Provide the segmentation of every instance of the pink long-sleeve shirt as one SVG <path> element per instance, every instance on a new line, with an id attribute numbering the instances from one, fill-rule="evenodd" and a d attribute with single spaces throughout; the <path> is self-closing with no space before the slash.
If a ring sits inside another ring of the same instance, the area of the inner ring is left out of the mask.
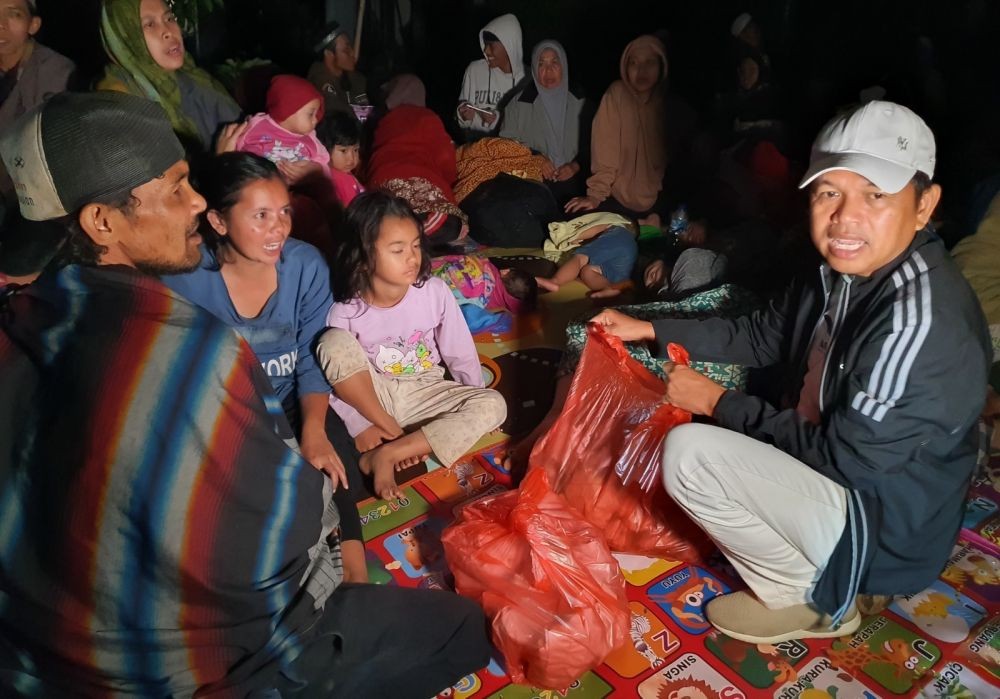
<path id="1" fill-rule="evenodd" d="M 438 277 L 431 277 L 420 287 L 412 286 L 400 302 L 388 309 L 372 306 L 357 298 L 347 303 L 334 303 L 327 317 L 327 326 L 345 329 L 354 335 L 377 371 L 389 377 L 416 376 L 438 366 L 443 360 L 454 380 L 468 386 L 485 387 L 484 378 L 474 342 L 457 303 L 447 285 Z M 331 405 L 344 421 L 353 438 L 372 424 L 345 402 L 332 395 Z"/>
<path id="2" fill-rule="evenodd" d="M 291 132 L 281 126 L 265 112 L 250 117 L 248 121 L 249 126 L 246 132 L 236 142 L 236 150 L 252 152 L 276 163 L 284 161 L 293 162 L 308 160 L 318 163 L 323 169 L 324 174 L 330 177 L 331 173 L 329 153 L 315 135 L 315 131 L 302 135 Z"/>
<path id="3" fill-rule="evenodd" d="M 357 178 L 350 172 L 345 172 L 331 168 L 329 172 L 336 196 L 344 208 L 350 205 L 354 198 L 359 194 L 366 191 Z"/>

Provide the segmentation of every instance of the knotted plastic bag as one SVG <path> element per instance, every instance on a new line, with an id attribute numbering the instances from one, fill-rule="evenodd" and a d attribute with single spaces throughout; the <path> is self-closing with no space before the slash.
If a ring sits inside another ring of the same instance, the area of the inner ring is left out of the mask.
<path id="1" fill-rule="evenodd" d="M 589 324 L 587 341 L 560 418 L 530 453 L 530 469 L 545 469 L 554 490 L 566 496 L 568 502 L 603 533 L 611 550 L 697 563 L 714 548 L 708 537 L 664 491 L 660 475 L 662 442 L 672 427 L 691 421 L 690 413 L 664 402 L 664 383 L 630 356 L 622 341 L 596 324 Z M 677 363 L 688 363 L 687 351 L 677 345 L 669 345 L 670 358 Z"/>
<path id="2" fill-rule="evenodd" d="M 600 531 L 582 520 L 563 498 L 551 491 L 545 471 L 535 470 L 527 475 L 520 489 L 477 501 L 460 510 L 457 521 L 444 532 L 442 540 L 458 592 L 479 602 L 492 622 L 493 640 L 505 658 L 508 673 L 515 683 L 557 690 L 565 689 L 583 673 L 599 665 L 609 653 L 627 641 L 630 621 L 623 576 Z"/>

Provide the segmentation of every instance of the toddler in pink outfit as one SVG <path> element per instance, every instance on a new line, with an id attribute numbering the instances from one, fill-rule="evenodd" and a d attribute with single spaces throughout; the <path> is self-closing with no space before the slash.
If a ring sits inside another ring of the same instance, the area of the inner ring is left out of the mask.
<path id="1" fill-rule="evenodd" d="M 341 112 L 333 112 L 324 118 L 317 129 L 317 136 L 328 151 L 330 174 L 337 199 L 346 208 L 358 194 L 366 190 L 353 173 L 360 163 L 360 145 L 361 131 L 359 122 L 351 115 Z"/>
<path id="2" fill-rule="evenodd" d="M 236 141 L 236 150 L 251 152 L 264 157 L 277 164 L 311 161 L 318 164 L 326 176 L 330 177 L 330 158 L 327 150 L 316 136 L 316 127 L 322 118 L 324 109 L 322 96 L 316 88 L 307 80 L 291 75 L 278 75 L 272 79 L 266 97 L 266 112 L 257 114 L 249 118 L 247 131 Z"/>

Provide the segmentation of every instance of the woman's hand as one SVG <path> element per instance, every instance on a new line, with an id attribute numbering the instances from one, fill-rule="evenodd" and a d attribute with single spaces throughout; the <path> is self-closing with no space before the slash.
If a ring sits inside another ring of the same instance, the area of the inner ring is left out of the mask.
<path id="1" fill-rule="evenodd" d="M 579 211 L 589 211 L 595 209 L 600 203 L 596 198 L 589 196 L 581 196 L 571 199 L 565 206 L 565 210 L 567 213 L 571 213 Z"/>
<path id="2" fill-rule="evenodd" d="M 565 181 L 570 179 L 576 175 L 580 170 L 580 166 L 575 162 L 571 162 L 563 165 L 556 169 L 553 179 L 557 181 Z"/>
<path id="3" fill-rule="evenodd" d="M 480 112 L 480 118 L 484 125 L 491 126 L 497 119 L 499 115 L 495 112 L 491 110 L 487 112 Z"/>
<path id="4" fill-rule="evenodd" d="M 215 150 L 216 154 L 220 154 L 235 151 L 237 141 L 246 133 L 249 128 L 249 122 L 234 122 L 223 127 L 218 136 Z"/>
<path id="5" fill-rule="evenodd" d="M 655 332 L 651 322 L 639 320 L 613 309 L 605 309 L 589 321 L 603 326 L 604 330 L 624 341 L 650 341 L 655 340 Z"/>
<path id="6" fill-rule="evenodd" d="M 341 484 L 345 488 L 349 487 L 348 479 L 344 465 L 326 435 L 321 433 L 312 434 L 304 431 L 300 444 L 301 452 L 303 456 L 310 464 L 330 477 L 334 490 Z"/>
<path id="7" fill-rule="evenodd" d="M 282 161 L 277 164 L 277 168 L 288 185 L 291 186 L 299 183 L 322 172 L 322 166 L 317 162 L 310 160 L 302 160 L 300 161 Z"/>

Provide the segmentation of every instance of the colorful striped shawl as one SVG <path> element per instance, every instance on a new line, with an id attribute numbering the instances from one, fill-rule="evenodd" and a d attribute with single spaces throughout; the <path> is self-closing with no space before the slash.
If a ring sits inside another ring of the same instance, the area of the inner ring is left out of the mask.
<path id="1" fill-rule="evenodd" d="M 322 476 L 300 457 L 278 402 L 251 349 L 231 329 L 154 280 L 126 267 L 70 267 L 49 275 L 10 298 L 0 313 L 0 632 L 22 656 L 19 665 L 0 675 L 24 695 L 51 696 L 64 692 L 94 695 L 187 696 L 214 691 L 238 694 L 267 683 L 270 676 L 295 656 L 331 588 L 318 592 L 317 570 L 331 561 L 310 561 L 310 551 L 321 538 Z M 11 664 L 0 651 L 0 668 Z"/>

